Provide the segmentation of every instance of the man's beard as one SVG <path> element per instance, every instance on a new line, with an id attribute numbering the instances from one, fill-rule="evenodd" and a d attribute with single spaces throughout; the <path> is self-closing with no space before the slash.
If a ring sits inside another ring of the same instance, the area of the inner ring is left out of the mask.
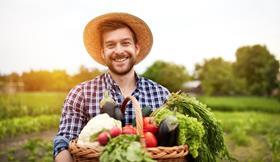
<path id="1" fill-rule="evenodd" d="M 106 61 L 106 63 L 110 71 L 115 74 L 120 75 L 125 75 L 131 71 L 134 66 L 135 62 L 135 58 L 131 56 L 133 55 L 129 54 L 128 55 L 128 65 L 126 65 L 127 68 L 120 70 L 115 67 L 114 66 L 113 64 L 114 60 L 113 60 L 114 58 L 112 57 L 109 58 L 109 61 Z M 116 56 L 115 58 L 122 57 L 126 57 L 124 56 Z"/>

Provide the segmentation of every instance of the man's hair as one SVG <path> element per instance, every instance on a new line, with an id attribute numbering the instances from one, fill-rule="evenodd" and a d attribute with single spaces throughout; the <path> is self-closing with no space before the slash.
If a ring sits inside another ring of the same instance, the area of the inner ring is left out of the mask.
<path id="1" fill-rule="evenodd" d="M 110 22 L 105 22 L 101 23 L 99 28 L 101 35 L 102 35 L 107 32 L 108 32 L 122 28 L 127 28 L 131 31 L 134 43 L 136 44 L 137 42 L 137 38 L 135 33 L 131 27 L 125 23 L 120 21 L 108 21 Z M 102 42 L 101 40 L 101 44 L 103 44 L 103 41 Z M 104 38 L 100 39 L 102 40 Z"/>

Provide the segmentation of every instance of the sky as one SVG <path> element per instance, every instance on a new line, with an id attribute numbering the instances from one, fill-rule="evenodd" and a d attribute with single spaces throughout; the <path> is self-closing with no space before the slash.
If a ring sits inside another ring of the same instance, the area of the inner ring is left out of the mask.
<path id="1" fill-rule="evenodd" d="M 275 55 L 278 60 L 280 59 L 280 0 L 274 0 L 168 0 L 155 1 L 145 0 L 108 0 L 104 1 L 92 0 L 82 0 L 82 1 L 70 0 L 0 0 L 0 74 L 7 74 L 13 72 L 21 73 L 32 70 L 55 70 L 53 69 L 65 70 L 71 74 L 76 73 L 81 65 L 91 68 L 106 69 L 106 67 L 100 65 L 91 58 L 84 47 L 83 42 L 83 31 L 86 24 L 95 17 L 110 12 L 126 12 L 137 16 L 144 20 L 150 27 L 154 38 L 154 43 L 150 54 L 139 64 L 135 68 L 137 72 L 142 73 L 154 62 L 158 60 L 168 61 L 185 66 L 190 73 L 194 70 L 195 64 L 202 64 L 204 59 L 209 59 L 215 57 L 221 57 L 225 60 L 230 61 L 235 61 L 235 52 L 239 47 L 258 44 L 265 45 L 271 53 Z"/>

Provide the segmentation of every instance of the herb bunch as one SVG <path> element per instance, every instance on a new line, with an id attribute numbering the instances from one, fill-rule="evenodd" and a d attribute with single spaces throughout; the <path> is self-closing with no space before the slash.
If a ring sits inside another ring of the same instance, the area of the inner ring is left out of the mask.
<path id="1" fill-rule="evenodd" d="M 203 138 L 202 146 L 199 150 L 199 156 L 193 160 L 202 162 L 207 161 L 212 162 L 216 161 L 216 157 L 222 159 L 234 160 L 230 157 L 230 156 L 226 146 L 224 142 L 223 133 L 223 131 L 221 125 L 214 115 L 206 105 L 200 102 L 194 97 L 188 95 L 184 93 L 178 94 L 180 93 L 172 93 L 170 97 L 168 99 L 166 103 L 166 107 L 171 110 L 174 111 L 176 108 L 177 112 L 179 112 L 186 115 L 196 118 L 203 123 L 204 131 L 205 129 L 205 134 Z"/>
<path id="2" fill-rule="evenodd" d="M 110 140 L 108 144 L 106 145 L 104 150 L 100 158 L 100 162 L 155 162 L 145 151 L 141 145 L 139 141 L 139 136 L 137 135 L 120 135 Z"/>

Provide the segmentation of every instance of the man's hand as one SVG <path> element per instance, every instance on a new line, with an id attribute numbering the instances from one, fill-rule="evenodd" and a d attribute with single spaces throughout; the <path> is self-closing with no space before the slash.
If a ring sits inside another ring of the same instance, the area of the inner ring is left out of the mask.
<path id="1" fill-rule="evenodd" d="M 55 162 L 73 162 L 72 156 L 71 155 L 69 151 L 68 150 L 64 150 L 59 153 L 58 154 L 55 158 Z"/>

